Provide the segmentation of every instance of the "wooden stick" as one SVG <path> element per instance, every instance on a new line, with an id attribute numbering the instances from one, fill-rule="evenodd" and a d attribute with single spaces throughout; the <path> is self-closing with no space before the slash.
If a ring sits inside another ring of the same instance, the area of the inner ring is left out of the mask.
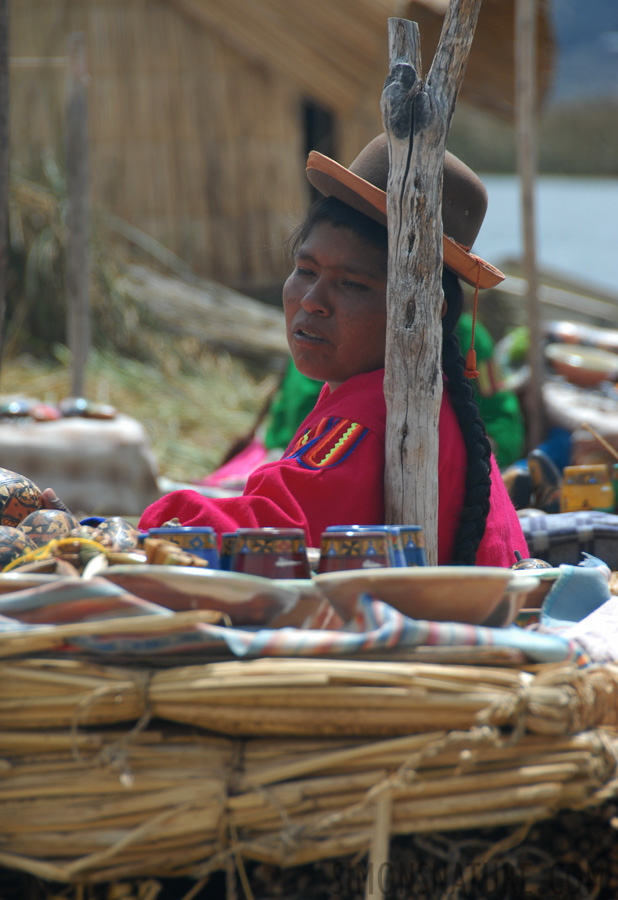
<path id="1" fill-rule="evenodd" d="M 85 33 L 73 33 L 69 39 L 69 54 L 68 85 L 66 111 L 67 175 L 67 297 L 68 343 L 72 356 L 72 391 L 74 396 L 80 397 L 84 394 L 85 370 L 91 343 L 89 250 L 90 204 L 87 81 Z"/>
<path id="2" fill-rule="evenodd" d="M 376 804 L 374 825 L 369 856 L 369 868 L 365 892 L 365 900 L 386 896 L 387 891 L 390 887 L 387 882 L 386 872 L 389 856 L 390 837 L 392 822 L 392 796 L 389 790 L 384 790 L 379 796 Z"/>
<path id="3" fill-rule="evenodd" d="M 590 426 L 586 423 L 582 423 L 580 427 L 588 431 L 617 461 L 618 459 L 618 451 L 604 438 L 600 435 Z"/>
<path id="4" fill-rule="evenodd" d="M 9 86 L 10 82 L 9 67 L 9 0 L 1 0 L 0 5 L 0 368 L 3 360 L 5 337 L 5 323 L 6 297 L 8 281 L 8 245 L 9 195 L 10 139 L 9 131 L 10 107 Z"/>

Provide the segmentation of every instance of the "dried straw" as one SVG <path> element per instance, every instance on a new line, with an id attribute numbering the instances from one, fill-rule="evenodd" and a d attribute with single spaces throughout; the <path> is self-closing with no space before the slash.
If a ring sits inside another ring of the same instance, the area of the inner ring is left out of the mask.
<path id="1" fill-rule="evenodd" d="M 8 660 L 0 665 L 4 691 L 0 700 L 0 727 L 15 729 L 136 721 L 145 715 L 237 736 L 395 736 L 474 727 L 483 724 L 554 736 L 573 734 L 600 725 L 618 725 L 618 667 L 610 665 L 580 669 L 570 665 L 547 665 L 532 673 L 523 669 L 374 661 L 302 659 L 265 659 L 220 662 L 158 670 L 104 666 L 74 659 L 14 659 L 20 649 L 62 645 L 67 640 L 83 634 L 157 633 L 209 620 L 213 613 L 194 611 L 167 617 L 154 616 L 57 626 L 43 626 L 31 632 L 0 635 L 0 653 Z"/>
<path id="2" fill-rule="evenodd" d="M 9 659 L 0 664 L 3 692 L 0 707 L 0 865 L 59 882 L 102 882 L 126 877 L 190 875 L 198 879 L 247 858 L 287 866 L 370 850 L 374 862 L 388 859 L 388 835 L 442 832 L 529 823 L 553 816 L 557 810 L 597 805 L 615 794 L 618 735 L 610 726 L 615 718 L 615 671 L 612 666 L 580 670 L 564 665 L 524 669 L 341 660 L 268 659 L 220 662 L 161 670 L 109 666 L 73 659 Z M 100 623 L 116 631 L 128 623 Z"/>

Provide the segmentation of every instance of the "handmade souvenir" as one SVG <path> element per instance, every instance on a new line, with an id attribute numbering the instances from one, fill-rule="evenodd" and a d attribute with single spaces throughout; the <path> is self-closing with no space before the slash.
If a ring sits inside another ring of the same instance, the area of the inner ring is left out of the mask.
<path id="1" fill-rule="evenodd" d="M 609 475 L 607 466 L 603 464 L 568 466 L 564 468 L 560 504 L 560 512 L 564 513 L 587 510 L 595 510 L 607 512 L 614 512 L 614 490 Z"/>
<path id="2" fill-rule="evenodd" d="M 36 545 L 29 536 L 17 528 L 5 525 L 0 525 L 0 569 L 3 569 L 12 562 L 28 552 L 36 549 Z"/>
<path id="3" fill-rule="evenodd" d="M 91 537 L 95 540 L 111 550 L 117 551 L 137 549 L 138 543 L 138 530 L 121 517 L 111 517 L 105 519 L 97 526 L 93 530 Z"/>
<path id="4" fill-rule="evenodd" d="M 79 528 L 79 521 L 67 511 L 56 509 L 38 509 L 24 518 L 19 526 L 20 530 L 27 534 L 36 546 L 43 546 L 50 541 L 67 537 L 74 528 Z"/>
<path id="5" fill-rule="evenodd" d="M 321 538 L 321 552 L 318 573 L 324 573 L 355 569 L 368 569 L 390 567 L 396 566 L 396 562 L 393 557 L 391 536 L 384 531 L 364 531 L 359 529 L 346 531 L 324 531 Z"/>
<path id="6" fill-rule="evenodd" d="M 514 573 L 509 569 L 494 567 L 424 566 L 420 567 L 334 571 L 315 576 L 316 583 L 345 622 L 350 621 L 357 612 L 359 596 L 369 594 L 374 598 L 382 600 L 410 618 L 437 621 L 466 622 L 472 624 L 483 624 L 495 627 L 508 625 L 513 622 L 528 593 L 538 586 L 538 581 L 526 573 Z"/>
<path id="7" fill-rule="evenodd" d="M 390 541 L 388 550 L 389 560 L 387 565 L 392 566 L 403 566 L 407 565 L 403 544 L 403 538 L 401 532 L 401 526 L 395 525 L 335 525 L 326 527 L 326 533 L 366 532 L 379 532 L 388 535 Z"/>
<path id="8" fill-rule="evenodd" d="M 22 418 L 30 415 L 31 413 L 32 401 L 24 398 L 14 398 L 16 399 L 8 400 L 0 404 L 0 417 L 4 419 Z"/>
<path id="9" fill-rule="evenodd" d="M 208 526 L 186 526 L 167 524 L 160 527 L 149 529 L 149 535 L 153 538 L 172 543 L 180 547 L 183 552 L 195 555 L 202 559 L 212 568 L 219 568 L 219 556 L 217 546 L 217 536 L 213 528 Z"/>
<path id="10" fill-rule="evenodd" d="M 616 381 L 618 377 L 618 354 L 598 348 L 581 345 L 568 345 L 557 343 L 550 343 L 545 348 L 545 356 L 557 373 L 563 375 L 567 380 L 576 385 L 589 388 L 598 386 L 602 381 Z"/>
<path id="11" fill-rule="evenodd" d="M 224 532 L 221 536 L 220 559 L 219 566 L 221 570 L 228 571 L 230 570 L 231 558 L 236 532 Z"/>
<path id="12" fill-rule="evenodd" d="M 399 529 L 402 541 L 405 561 L 406 566 L 424 566 L 428 565 L 425 547 L 424 533 L 422 527 L 418 525 L 401 525 Z"/>
<path id="13" fill-rule="evenodd" d="M 10 470 L 0 467 L 0 525 L 16 527 L 30 513 L 41 508 L 41 491 L 36 484 L 27 477 Z"/>
<path id="14" fill-rule="evenodd" d="M 117 413 L 116 409 L 111 406 L 103 404 L 97 404 L 80 397 L 67 397 L 60 401 L 59 408 L 64 417 L 79 417 L 103 419 L 111 419 L 116 417 Z"/>
<path id="15" fill-rule="evenodd" d="M 112 582 L 131 594 L 177 612 L 189 610 L 212 610 L 224 613 L 234 626 L 257 625 L 268 625 L 278 617 L 290 611 L 306 593 L 307 587 L 305 582 L 284 581 L 199 567 L 138 564 L 109 567 L 101 572 L 101 577 Z"/>
<path id="16" fill-rule="evenodd" d="M 237 531 L 233 545 L 230 565 L 231 571 L 275 579 L 308 579 L 310 575 L 309 565 L 306 550 L 306 540 L 304 530 L 295 528 L 280 529 L 276 528 L 242 528 Z"/>
<path id="17" fill-rule="evenodd" d="M 165 566 L 200 567 L 208 569 L 209 563 L 196 554 L 186 552 L 174 542 L 154 537 L 146 537 L 142 544 L 145 561 L 148 565 Z"/>

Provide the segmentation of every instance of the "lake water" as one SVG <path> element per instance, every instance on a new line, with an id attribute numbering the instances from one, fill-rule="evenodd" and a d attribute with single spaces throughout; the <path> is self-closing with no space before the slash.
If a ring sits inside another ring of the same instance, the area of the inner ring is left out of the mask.
<path id="1" fill-rule="evenodd" d="M 618 179 L 609 178 L 538 176 L 535 192 L 537 260 L 540 269 L 547 270 L 618 296 Z M 474 251 L 497 266 L 506 260 L 522 258 L 523 240 L 521 220 L 521 197 L 518 177 L 506 175 L 480 175 L 489 193 L 489 206 L 483 226 L 474 246 Z"/>

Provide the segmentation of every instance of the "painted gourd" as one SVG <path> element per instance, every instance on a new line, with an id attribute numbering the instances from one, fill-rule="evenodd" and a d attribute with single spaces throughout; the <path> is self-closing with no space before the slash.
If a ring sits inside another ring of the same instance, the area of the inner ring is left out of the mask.
<path id="1" fill-rule="evenodd" d="M 138 531 L 129 523 L 120 517 L 110 517 L 102 521 L 94 530 L 92 537 L 93 540 L 97 541 L 107 548 L 114 551 L 120 551 L 136 549 L 138 545 Z"/>
<path id="2" fill-rule="evenodd" d="M 4 568 L 16 559 L 31 551 L 36 550 L 36 544 L 31 540 L 29 536 L 17 528 L 5 525 L 0 525 L 0 570 Z"/>
<path id="3" fill-rule="evenodd" d="M 20 524 L 19 528 L 38 546 L 42 546 L 53 540 L 60 540 L 68 536 L 74 529 L 79 527 L 79 521 L 67 511 L 55 509 L 40 509 L 29 514 Z"/>
<path id="4" fill-rule="evenodd" d="M 0 468 L 0 525 L 5 526 L 16 527 L 32 512 L 39 509 L 41 505 L 41 491 L 36 484 L 25 476 L 4 468 Z"/>

